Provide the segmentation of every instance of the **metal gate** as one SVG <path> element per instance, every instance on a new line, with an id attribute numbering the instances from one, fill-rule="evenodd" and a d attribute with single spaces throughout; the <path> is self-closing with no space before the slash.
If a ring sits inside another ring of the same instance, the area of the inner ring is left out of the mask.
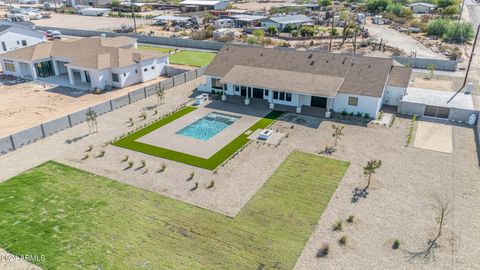
<path id="1" fill-rule="evenodd" d="M 425 109 L 425 111 L 424 115 L 430 117 L 440 118 L 444 119 L 448 119 L 449 116 L 450 108 L 444 107 L 435 106 L 431 106 L 427 105 Z"/>

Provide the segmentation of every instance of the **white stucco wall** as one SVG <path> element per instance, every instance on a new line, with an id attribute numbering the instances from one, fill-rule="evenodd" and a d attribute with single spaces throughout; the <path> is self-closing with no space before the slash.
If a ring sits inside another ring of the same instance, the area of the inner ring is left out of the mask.
<path id="1" fill-rule="evenodd" d="M 395 106 L 398 106 L 401 99 L 405 94 L 406 90 L 406 88 L 393 86 L 387 86 L 385 91 L 383 100 L 383 104 Z"/>
<path id="2" fill-rule="evenodd" d="M 95 88 L 106 89 L 104 88 L 108 85 L 112 85 L 112 78 L 110 69 L 105 69 L 101 70 L 88 70 L 90 74 L 91 84 L 92 87 Z"/>
<path id="3" fill-rule="evenodd" d="M 334 111 L 338 112 L 342 112 L 344 110 L 350 113 L 355 113 L 359 112 L 363 114 L 368 113 L 372 118 L 376 117 L 376 116 L 380 109 L 382 104 L 382 98 L 365 96 L 361 96 L 341 93 L 337 93 L 335 97 L 334 104 Z M 354 106 L 348 105 L 348 101 L 349 97 L 358 97 L 358 105 Z"/>
<path id="4" fill-rule="evenodd" d="M 19 27 L 12 27 L 7 30 L 1 33 L 0 34 L 0 54 L 3 53 L 25 47 L 40 43 L 45 41 L 45 37 L 43 33 Z M 7 50 L 3 50 L 2 42 L 4 42 Z M 22 40 L 25 40 L 27 44 L 24 47 L 22 44 Z"/>

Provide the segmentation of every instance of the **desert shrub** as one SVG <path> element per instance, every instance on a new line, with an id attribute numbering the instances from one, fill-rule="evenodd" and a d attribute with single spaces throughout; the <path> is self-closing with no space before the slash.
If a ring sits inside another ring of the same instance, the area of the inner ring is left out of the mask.
<path id="1" fill-rule="evenodd" d="M 213 180 L 205 187 L 208 189 L 213 188 L 215 183 L 214 184 L 214 180 Z"/>
<path id="2" fill-rule="evenodd" d="M 473 39 L 474 35 L 474 31 L 473 27 L 471 23 L 463 22 L 457 23 L 459 22 L 453 22 L 448 25 L 448 26 L 443 36 L 443 38 L 446 42 L 453 43 L 460 43 L 471 42 Z"/>
<path id="3" fill-rule="evenodd" d="M 128 164 L 126 168 L 124 169 L 129 169 L 133 167 L 134 163 L 133 161 L 128 161 Z"/>
<path id="4" fill-rule="evenodd" d="M 396 239 L 397 240 L 394 240 L 392 247 L 392 248 L 396 250 L 397 249 L 400 247 L 400 240 Z"/>
<path id="5" fill-rule="evenodd" d="M 197 182 L 195 182 L 194 187 L 191 188 L 190 191 L 193 191 L 197 189 L 199 185 L 199 183 Z"/>
<path id="6" fill-rule="evenodd" d="M 191 172 L 188 178 L 187 177 L 187 181 L 189 181 L 193 179 L 195 174 L 194 172 Z"/>
<path id="7" fill-rule="evenodd" d="M 346 219 L 347 223 L 353 223 L 355 218 L 354 215 L 350 215 L 347 219 L 347 221 Z"/>
<path id="8" fill-rule="evenodd" d="M 339 242 L 339 244 L 343 246 L 347 244 L 347 235 L 346 237 L 345 235 L 341 237 L 338 242 Z"/>
<path id="9" fill-rule="evenodd" d="M 93 150 L 93 146 L 92 145 L 88 145 L 90 146 L 84 151 L 87 152 L 91 152 Z"/>
<path id="10" fill-rule="evenodd" d="M 342 231 L 343 229 L 343 222 L 342 220 L 338 220 L 334 223 L 333 227 L 333 231 Z"/>
<path id="11" fill-rule="evenodd" d="M 85 160 L 89 158 L 89 154 L 85 154 L 84 157 L 83 156 L 81 160 Z"/>
<path id="12" fill-rule="evenodd" d="M 442 36 L 445 33 L 450 22 L 448 19 L 437 18 L 439 19 L 435 19 L 429 22 L 427 28 L 427 34 L 430 35 Z"/>
<path id="13" fill-rule="evenodd" d="M 445 8 L 443 12 L 445 14 L 443 15 L 448 15 L 450 16 L 455 15 L 460 13 L 460 8 L 456 5 L 451 5 L 453 6 L 449 6 Z"/>

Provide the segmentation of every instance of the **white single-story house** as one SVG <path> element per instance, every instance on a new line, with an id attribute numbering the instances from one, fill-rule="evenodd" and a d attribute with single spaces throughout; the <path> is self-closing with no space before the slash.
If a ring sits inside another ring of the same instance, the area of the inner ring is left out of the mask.
<path id="1" fill-rule="evenodd" d="M 431 13 L 434 10 L 436 6 L 430 3 L 418 2 L 419 3 L 414 3 L 410 5 L 410 9 L 411 8 L 413 13 L 420 14 L 427 14 Z"/>
<path id="2" fill-rule="evenodd" d="M 186 0 L 179 3 L 183 12 L 194 12 L 210 10 L 224 10 L 228 7 L 228 3 L 227 1 L 213 0 Z"/>
<path id="3" fill-rule="evenodd" d="M 80 15 L 87 16 L 107 16 L 108 14 L 111 10 L 107 8 L 86 8 L 78 11 L 79 16 Z"/>
<path id="4" fill-rule="evenodd" d="M 0 50 L 0 54 L 14 50 L 46 41 L 46 38 L 44 32 L 36 31 L 31 28 L 22 26 L 6 25 L 0 25 L 0 43 L 1 45 Z"/>
<path id="5" fill-rule="evenodd" d="M 34 79 L 54 77 L 63 78 L 71 85 L 77 84 L 91 88 L 104 89 L 108 87 L 122 88 L 134 84 L 148 81 L 166 73 L 166 66 L 168 62 L 168 55 L 152 51 L 140 50 L 136 48 L 137 44 L 136 39 L 127 37 L 106 38 L 102 37 L 86 38 L 70 42 L 66 41 L 53 41 L 30 46 L 0 55 L 0 59 L 4 74 Z"/>
<path id="6" fill-rule="evenodd" d="M 241 96 L 245 98 L 245 104 L 249 105 L 252 99 L 261 99 L 268 102 L 270 108 L 274 109 L 277 104 L 295 107 L 296 113 L 301 113 L 303 107 L 313 107 L 322 108 L 329 111 L 367 114 L 371 117 L 375 117 L 387 100 L 389 104 L 396 104 L 407 88 L 411 74 L 411 68 L 404 67 L 391 59 L 370 57 L 348 54 L 337 54 L 314 51 L 303 51 L 287 49 L 276 49 L 230 45 L 226 45 L 217 55 L 205 71 L 206 83 L 197 88 L 201 91 L 221 93 L 224 101 L 230 96 Z"/>
<path id="7" fill-rule="evenodd" d="M 300 26 L 304 24 L 309 24 L 313 22 L 313 20 L 309 17 L 305 15 L 287 15 L 283 16 L 273 16 L 263 20 L 261 23 L 261 26 L 266 28 L 272 25 L 276 27 L 278 30 L 282 30 L 286 27 L 284 26 L 291 24 L 291 25 Z"/>

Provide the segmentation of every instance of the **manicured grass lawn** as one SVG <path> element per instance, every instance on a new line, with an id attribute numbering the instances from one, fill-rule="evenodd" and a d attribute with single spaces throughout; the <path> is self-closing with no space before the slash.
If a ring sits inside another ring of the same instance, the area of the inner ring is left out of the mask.
<path id="1" fill-rule="evenodd" d="M 197 51 L 183 50 L 169 56 L 170 63 L 173 64 L 187 65 L 191 66 L 200 67 L 208 65 L 212 61 L 216 54 L 216 53 Z M 138 47 L 139 49 L 150 50 L 158 51 L 164 53 L 169 53 L 175 50 L 171 48 L 167 48 L 145 45 L 139 45 Z"/>
<path id="2" fill-rule="evenodd" d="M 145 45 L 138 45 L 138 49 L 146 50 L 150 50 L 157 51 L 163 53 L 167 53 L 172 52 L 175 50 L 171 48 L 169 48 L 161 47 Z"/>
<path id="3" fill-rule="evenodd" d="M 48 162 L 0 184 L 0 246 L 15 254 L 45 255 L 45 261 L 34 262 L 45 269 L 258 269 L 263 265 L 265 269 L 292 269 L 296 261 L 350 163 L 294 151 L 234 219 L 166 197 L 54 162 Z"/>
<path id="4" fill-rule="evenodd" d="M 196 109 L 193 107 L 187 107 L 163 119 L 125 137 L 113 143 L 113 145 L 144 153 L 155 156 L 180 162 L 205 169 L 213 170 L 227 159 L 234 153 L 248 142 L 248 135 L 244 134 L 244 132 L 208 159 L 203 158 L 179 152 L 169 149 L 143 143 L 136 141 L 136 140 L 157 129 L 175 120 Z M 270 125 L 282 113 L 274 110 L 249 128 L 249 130 L 263 129 Z"/>
<path id="5" fill-rule="evenodd" d="M 170 56 L 170 63 L 174 64 L 187 65 L 198 67 L 209 65 L 216 55 L 215 53 L 195 51 L 190 51 L 186 50 L 188 51 L 181 51 L 174 54 Z"/>

